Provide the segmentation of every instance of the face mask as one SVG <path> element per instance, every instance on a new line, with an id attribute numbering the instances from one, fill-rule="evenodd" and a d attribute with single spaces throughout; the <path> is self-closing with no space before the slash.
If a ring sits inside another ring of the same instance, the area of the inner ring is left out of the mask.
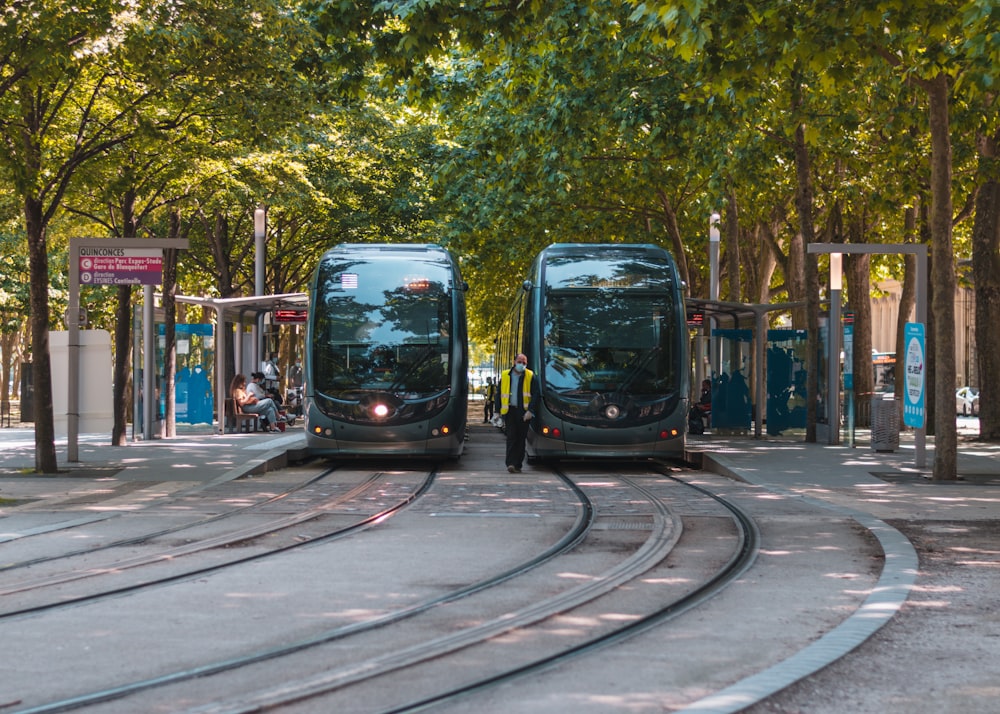
<path id="1" fill-rule="evenodd" d="M 516 363 L 514 366 L 516 371 L 519 373 L 523 373 L 526 369 L 526 365 L 522 363 Z"/>

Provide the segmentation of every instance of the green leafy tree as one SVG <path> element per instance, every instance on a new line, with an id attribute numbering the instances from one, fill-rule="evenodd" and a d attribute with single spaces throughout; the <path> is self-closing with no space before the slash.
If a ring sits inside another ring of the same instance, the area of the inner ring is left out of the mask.
<path id="1" fill-rule="evenodd" d="M 836 70 L 868 62 L 883 62 L 897 69 L 899 87 L 910 81 L 926 93 L 931 151 L 930 176 L 932 250 L 937 258 L 933 263 L 933 322 L 940 326 L 950 324 L 954 306 L 954 278 L 952 228 L 952 146 L 950 136 L 949 112 L 957 85 L 980 87 L 989 83 L 997 55 L 997 33 L 984 31 L 997 25 L 993 4 L 972 0 L 957 14 L 952 3 L 928 1 L 904 4 L 880 2 L 791 7 L 786 3 L 709 3 L 693 6 L 675 6 L 670 3 L 634 3 L 633 19 L 643 22 L 653 39 L 684 57 L 720 52 L 721 82 L 730 82 L 733 75 L 747 74 L 743 68 L 734 71 L 737 53 L 732 51 L 751 33 L 767 41 L 755 43 L 759 51 L 743 61 L 755 76 L 766 70 L 793 80 L 793 113 L 804 117 L 806 79 L 828 75 L 831 87 L 842 91 L 847 82 Z M 950 417 L 955 371 L 954 334 L 942 328 L 934 336 L 935 385 L 935 479 L 955 479 L 956 449 L 954 419 Z M 808 154 L 807 124 L 798 124 L 795 141 L 799 181 L 799 228 L 808 243 L 814 240 L 812 170 Z M 813 260 L 806 263 L 810 315 L 816 313 Z"/>
<path id="2" fill-rule="evenodd" d="M 297 35 L 284 6 L 264 0 L 236 7 L 208 0 L 180 5 L 156 2 L 135 3 L 116 0 L 96 0 L 71 6 L 51 0 L 22 0 L 0 18 L 0 137 L 6 149 L 0 153 L 0 167 L 23 202 L 32 281 L 32 354 L 35 368 L 36 470 L 48 474 L 56 470 L 51 392 L 51 371 L 46 325 L 48 318 L 47 231 L 79 169 L 117 147 L 139 140 L 147 141 L 181 127 L 207 103 L 228 116 L 241 116 L 251 140 L 289 105 L 282 96 L 297 79 L 290 71 L 276 72 L 271 57 L 287 57 Z"/>

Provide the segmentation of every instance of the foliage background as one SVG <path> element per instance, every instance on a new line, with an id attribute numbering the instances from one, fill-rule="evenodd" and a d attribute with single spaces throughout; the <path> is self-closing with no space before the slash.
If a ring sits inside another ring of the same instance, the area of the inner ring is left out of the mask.
<path id="1" fill-rule="evenodd" d="M 458 256 L 468 283 L 474 355 L 485 358 L 514 289 L 537 250 L 553 242 L 651 242 L 669 247 L 680 260 L 691 296 L 708 297 L 707 216 L 723 214 L 722 298 L 755 302 L 818 299 L 824 283 L 825 257 L 811 268 L 802 246 L 807 242 L 928 242 L 944 278 L 982 246 L 974 277 L 982 320 L 1000 311 L 999 267 L 996 67 L 1000 66 L 1000 10 L 990 1 L 866 0 L 860 3 L 564 0 L 557 2 L 251 0 L 238 6 L 222 0 L 87 0 L 70 8 L 55 0 L 16 0 L 0 13 L 0 248 L 0 359 L 4 400 L 18 364 L 46 346 L 36 338 L 43 326 L 58 327 L 66 307 L 66 247 L 69 236 L 181 236 L 192 242 L 178 259 L 177 292 L 225 297 L 253 293 L 252 214 L 259 204 L 268 207 L 267 290 L 278 293 L 304 290 L 321 251 L 339 242 L 424 241 L 445 245 Z M 90 326 L 113 331 L 131 295 L 104 288 L 84 291 Z M 907 277 L 902 258 L 878 258 L 846 288 L 850 302 L 867 301 L 870 277 Z M 934 148 L 932 119 L 936 88 L 944 87 L 948 156 Z M 999 411 L 983 413 L 986 435 L 1000 439 L 1000 388 L 984 383 Z M 947 162 L 947 207 L 932 185 L 934 157 Z M 946 384 L 955 368 L 937 354 L 937 373 Z M 948 211 L 946 227 L 931 211 Z M 980 374 L 1000 374 L 987 363 Z"/>

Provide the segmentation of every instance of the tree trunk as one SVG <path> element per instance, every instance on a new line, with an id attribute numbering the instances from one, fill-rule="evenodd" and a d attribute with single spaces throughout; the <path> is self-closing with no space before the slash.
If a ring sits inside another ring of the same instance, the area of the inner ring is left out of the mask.
<path id="1" fill-rule="evenodd" d="M 856 399 L 869 400 L 874 390 L 874 377 L 872 363 L 872 357 L 870 263 L 870 255 L 866 254 L 845 255 L 848 278 L 847 282 L 850 308 L 854 316 L 852 372 L 853 370 L 853 388 Z"/>
<path id="2" fill-rule="evenodd" d="M 662 209 L 663 221 L 672 247 L 671 251 L 675 259 L 681 279 L 687 285 L 691 285 L 690 277 L 680 229 L 678 223 L 676 213 L 666 193 L 658 190 L 658 196 Z"/>
<path id="3" fill-rule="evenodd" d="M 772 247 L 773 241 L 762 238 L 756 242 L 761 246 L 758 259 L 757 278 L 756 301 L 761 304 L 771 303 L 771 292 L 770 287 L 772 278 L 778 263 L 775 253 Z M 770 230 L 770 227 L 763 223 L 758 226 L 758 235 Z"/>
<path id="4" fill-rule="evenodd" d="M 176 348 L 176 282 L 178 251 L 174 249 L 166 249 L 164 253 L 162 284 L 165 342 L 165 354 L 164 377 L 166 393 L 165 435 L 169 438 L 176 436 L 176 366 L 177 361 Z M 169 216 L 169 239 L 177 239 L 180 232 L 180 220 L 177 211 L 173 209 Z"/>
<path id="5" fill-rule="evenodd" d="M 957 480 L 957 427 L 954 408 L 956 367 L 955 363 L 954 302 L 956 285 L 952 231 L 952 208 L 951 191 L 952 169 L 949 116 L 949 80 L 947 74 L 941 73 L 925 84 L 928 93 L 931 141 L 931 191 L 932 279 L 933 285 L 932 310 L 936 327 L 933 348 L 935 371 L 934 399 L 935 405 L 935 438 L 933 480 Z"/>
<path id="6" fill-rule="evenodd" d="M 11 396 L 9 385 L 13 383 L 12 378 L 14 371 L 15 350 L 18 338 L 17 330 L 5 328 L 0 333 L 0 352 L 3 356 L 2 365 L 0 369 L 0 401 L 9 403 Z"/>
<path id="7" fill-rule="evenodd" d="M 123 447 L 126 443 L 127 421 L 125 392 L 128 382 L 127 378 L 130 370 L 132 311 L 132 286 L 122 285 L 117 288 L 116 322 L 114 338 L 115 343 L 113 373 L 113 397 L 114 407 L 112 445 Z M 121 199 L 121 238 L 130 238 L 136 236 L 135 191 L 126 191 Z"/>
<path id="8" fill-rule="evenodd" d="M 1000 131 L 992 137 L 979 137 L 979 164 L 980 186 L 977 198 L 972 240 L 973 246 L 972 259 L 974 276 L 976 348 L 980 394 L 979 409 L 980 439 L 987 441 L 1000 441 L 1000 332 L 995 328 L 1000 322 L 1000 180 L 995 169 L 1000 141 Z"/>
<path id="9" fill-rule="evenodd" d="M 112 446 L 125 446 L 127 439 L 127 405 L 129 401 L 125 397 L 128 384 L 128 376 L 130 365 L 130 342 L 132 319 L 131 285 L 119 285 L 116 292 L 117 301 L 115 313 L 113 380 L 113 421 Z"/>
<path id="10" fill-rule="evenodd" d="M 33 412 L 35 427 L 35 472 L 51 475 L 58 472 L 55 444 L 54 423 L 54 411 L 52 400 L 51 360 L 48 335 L 49 305 L 48 299 L 49 277 L 47 247 L 41 202 L 33 197 L 26 197 L 24 208 L 29 249 L 31 319 L 32 372 L 34 388 Z"/>
<path id="11" fill-rule="evenodd" d="M 795 131 L 795 156 L 797 180 L 796 203 L 799 216 L 802 250 L 804 260 L 807 332 L 807 411 L 806 442 L 813 443 L 817 442 L 817 397 L 819 389 L 819 319 L 818 270 L 816 254 L 808 254 L 806 246 L 814 241 L 815 231 L 812 216 L 813 192 L 809 154 L 805 139 L 805 125 L 799 124 Z M 798 95 L 802 89 L 796 87 L 796 105 L 801 103 Z M 836 424 L 829 427 L 836 428 Z"/>
<path id="12" fill-rule="evenodd" d="M 217 278 L 216 286 L 222 299 L 232 297 L 239 292 L 233 287 L 235 268 L 231 258 L 229 239 L 229 224 L 224 214 L 218 212 L 210 222 L 207 217 L 203 217 Z M 216 332 L 216 340 L 225 340 L 226 363 L 223 367 L 224 373 L 215 377 L 223 379 L 227 389 L 236 372 L 235 361 L 235 337 L 233 331 L 223 320 L 219 322 Z M 223 405 L 217 403 L 216 407 L 221 425 Z"/>
<path id="13" fill-rule="evenodd" d="M 729 300 L 733 302 L 742 302 L 741 272 L 741 260 L 739 240 L 740 233 L 737 197 L 734 190 L 729 189 L 726 216 L 726 233 L 729 271 Z"/>

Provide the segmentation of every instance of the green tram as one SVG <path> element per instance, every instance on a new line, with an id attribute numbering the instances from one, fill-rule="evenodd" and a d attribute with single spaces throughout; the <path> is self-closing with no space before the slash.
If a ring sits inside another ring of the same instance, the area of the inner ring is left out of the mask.
<path id="1" fill-rule="evenodd" d="M 516 355 L 523 352 L 539 383 L 542 405 L 529 427 L 527 448 L 528 461 L 599 457 L 626 459 L 670 459 L 683 457 L 690 386 L 686 316 L 681 280 L 673 256 L 661 247 L 644 244 L 553 244 L 537 255 L 496 339 L 494 378 L 499 382 L 502 371 L 509 369 Z"/>
<path id="2" fill-rule="evenodd" d="M 310 453 L 326 457 L 415 456 L 456 459 L 463 451 L 468 405 L 468 346 L 465 298 L 467 286 L 451 253 L 433 244 L 342 244 L 326 252 L 317 266 L 311 285 L 304 379 L 304 408 L 306 443 Z"/>

